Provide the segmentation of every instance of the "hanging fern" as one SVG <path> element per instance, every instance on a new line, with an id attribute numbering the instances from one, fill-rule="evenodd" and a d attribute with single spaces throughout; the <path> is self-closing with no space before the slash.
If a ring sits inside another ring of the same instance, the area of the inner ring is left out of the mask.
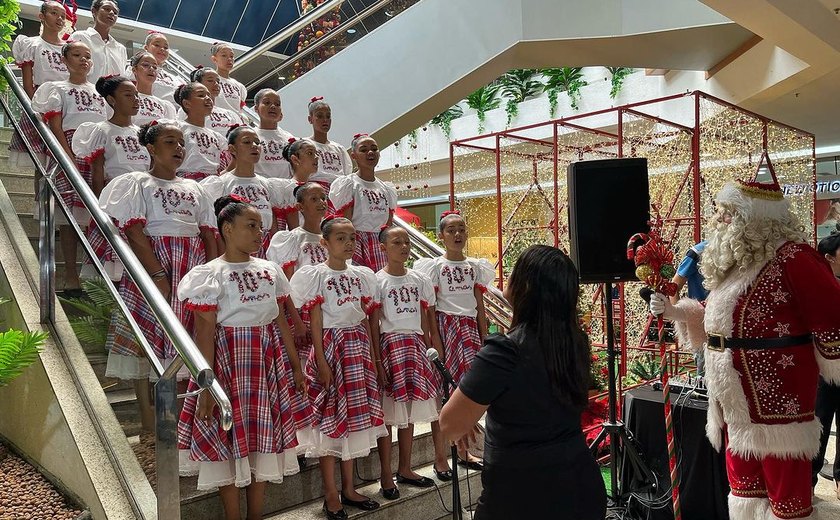
<path id="1" fill-rule="evenodd" d="M 541 72 L 546 79 L 545 90 L 548 94 L 550 109 L 550 117 L 554 119 L 558 103 L 558 96 L 560 92 L 566 92 L 569 98 L 571 109 L 578 110 L 581 97 L 580 89 L 588 84 L 583 78 L 582 67 L 560 67 L 545 69 Z"/>
<path id="2" fill-rule="evenodd" d="M 611 83 L 610 98 L 615 99 L 623 86 L 623 82 L 626 77 L 633 73 L 634 69 L 623 67 L 606 67 L 611 74 Z"/>
<path id="3" fill-rule="evenodd" d="M 84 280 L 82 286 L 87 298 L 60 298 L 61 302 L 68 305 L 81 312 L 83 316 L 71 318 L 70 323 L 80 343 L 85 346 L 87 350 L 92 348 L 104 350 L 111 318 L 115 307 L 115 301 L 109 290 L 105 281 L 101 279 Z"/>
<path id="4" fill-rule="evenodd" d="M 476 110 L 479 124 L 478 129 L 479 134 L 483 133 L 486 116 L 486 112 L 498 108 L 502 102 L 496 95 L 499 89 L 499 85 L 494 83 L 480 88 L 468 95 L 465 101 L 469 108 Z"/>
<path id="5" fill-rule="evenodd" d="M 17 330 L 10 330 L 0 334 L 0 386 L 4 386 L 22 373 L 24 369 L 36 361 L 43 345 L 48 336 L 47 332 L 24 332 Z"/>
<path id="6" fill-rule="evenodd" d="M 430 122 L 432 124 L 440 127 L 448 141 L 451 139 L 451 124 L 453 120 L 460 118 L 463 114 L 463 109 L 457 104 L 434 117 Z"/>
<path id="7" fill-rule="evenodd" d="M 14 60 L 11 54 L 11 44 L 14 36 L 22 24 L 19 20 L 20 3 L 16 1 L 7 1 L 5 2 L 0 2 L 0 62 L 5 63 L 12 63 Z M 5 91 L 7 87 L 6 82 L 4 78 L 0 78 L 0 91 Z"/>
<path id="8" fill-rule="evenodd" d="M 514 69 L 499 78 L 502 94 L 507 100 L 505 107 L 507 117 L 506 126 L 509 126 L 513 120 L 518 114 L 518 104 L 529 98 L 537 95 L 543 90 L 544 86 L 540 81 L 534 79 L 537 75 L 538 71 L 534 69 Z"/>

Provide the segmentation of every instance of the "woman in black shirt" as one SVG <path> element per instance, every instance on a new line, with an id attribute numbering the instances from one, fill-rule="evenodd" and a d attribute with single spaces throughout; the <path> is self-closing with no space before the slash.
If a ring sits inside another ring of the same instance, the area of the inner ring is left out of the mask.
<path id="1" fill-rule="evenodd" d="M 577 308 L 579 288 L 577 271 L 570 259 L 561 251 L 552 247 L 539 245 L 528 248 L 520 257 L 509 279 L 506 294 L 513 308 L 512 330 L 507 334 L 489 337 L 441 414 L 440 425 L 446 438 L 466 442 L 480 416 L 487 412 L 484 458 L 485 468 L 482 475 L 483 489 L 474 520 L 531 518 L 601 520 L 605 517 L 606 501 L 605 486 L 597 465 L 588 449 L 580 425 L 580 413 L 586 407 L 589 383 L 590 351 L 586 335 L 579 326 Z"/>

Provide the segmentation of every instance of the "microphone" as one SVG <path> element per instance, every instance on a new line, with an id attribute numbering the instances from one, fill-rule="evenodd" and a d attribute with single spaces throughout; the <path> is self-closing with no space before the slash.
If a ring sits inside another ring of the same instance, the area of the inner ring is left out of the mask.
<path id="1" fill-rule="evenodd" d="M 452 388 L 457 388 L 457 385 L 454 381 L 453 377 L 443 363 L 439 358 L 439 354 L 435 348 L 428 348 L 426 352 L 426 357 L 430 360 L 440 373 L 446 384 L 451 385 Z"/>
<path id="2" fill-rule="evenodd" d="M 651 297 L 654 293 L 654 292 L 651 288 L 647 287 L 644 287 L 639 290 L 639 294 L 642 299 L 649 304 L 650 302 Z"/>

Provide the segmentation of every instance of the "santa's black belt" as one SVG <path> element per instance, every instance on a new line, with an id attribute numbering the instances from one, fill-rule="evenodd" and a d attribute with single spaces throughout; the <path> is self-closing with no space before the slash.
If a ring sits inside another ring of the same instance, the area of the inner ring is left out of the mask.
<path id="1" fill-rule="evenodd" d="M 722 351 L 727 348 L 749 350 L 781 348 L 801 345 L 812 341 L 813 336 L 810 333 L 796 336 L 775 337 L 767 338 L 725 338 L 719 335 L 712 335 L 708 336 L 707 345 L 711 350 Z"/>

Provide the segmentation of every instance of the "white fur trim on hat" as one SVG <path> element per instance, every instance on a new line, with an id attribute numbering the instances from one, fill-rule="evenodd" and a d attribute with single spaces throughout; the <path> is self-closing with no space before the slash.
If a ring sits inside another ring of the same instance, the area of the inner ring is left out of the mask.
<path id="1" fill-rule="evenodd" d="M 717 195 L 716 200 L 717 204 L 725 203 L 731 205 L 734 211 L 748 221 L 752 219 L 766 219 L 784 221 L 790 219 L 790 204 L 787 199 L 775 200 L 753 196 L 740 184 L 736 182 L 727 182 Z"/>

